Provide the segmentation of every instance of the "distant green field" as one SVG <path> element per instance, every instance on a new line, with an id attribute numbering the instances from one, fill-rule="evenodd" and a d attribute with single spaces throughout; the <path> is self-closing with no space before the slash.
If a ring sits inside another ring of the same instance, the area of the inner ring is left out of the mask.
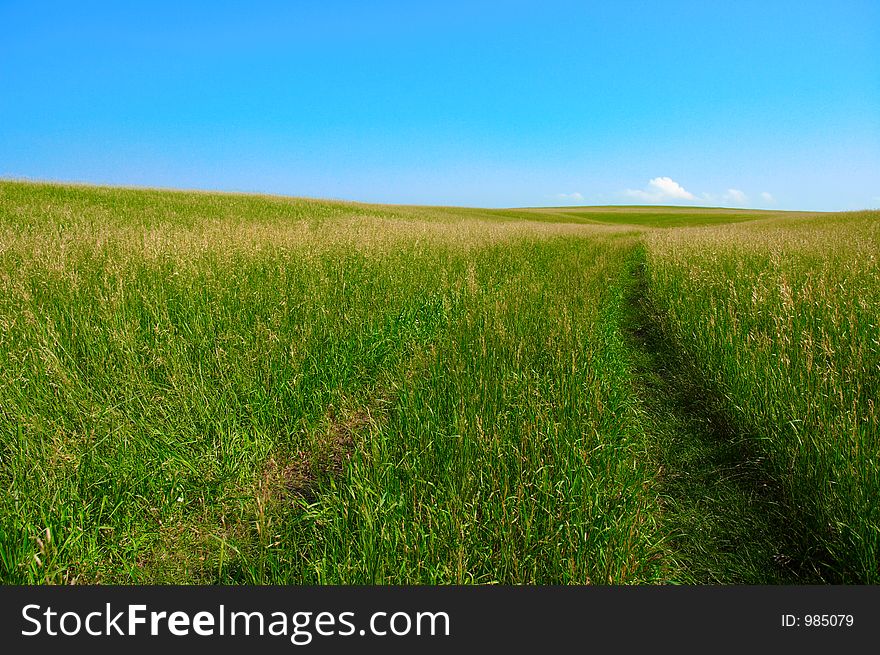
<path id="1" fill-rule="evenodd" d="M 723 224 L 772 218 L 784 216 L 785 212 L 750 211 L 706 209 L 700 208 L 702 212 L 679 208 L 654 209 L 653 211 L 633 208 L 608 209 L 592 208 L 557 209 L 533 210 L 533 214 L 547 220 L 558 222 L 574 222 L 636 225 L 652 227 L 678 227 L 702 225 Z"/>
<path id="2" fill-rule="evenodd" d="M 880 393 L 880 212 L 825 214 L 666 207 L 486 209 L 371 205 L 277 197 L 0 182 L 0 581 L 7 583 L 729 583 L 880 582 L 880 436 L 877 404 Z"/>

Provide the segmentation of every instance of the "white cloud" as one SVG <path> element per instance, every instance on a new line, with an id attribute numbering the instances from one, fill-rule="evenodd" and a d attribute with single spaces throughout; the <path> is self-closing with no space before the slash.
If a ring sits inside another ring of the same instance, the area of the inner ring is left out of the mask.
<path id="1" fill-rule="evenodd" d="M 775 203 L 775 199 L 771 193 L 765 191 L 760 194 L 762 201 L 766 203 L 771 204 Z"/>
<path id="2" fill-rule="evenodd" d="M 729 188 L 722 197 L 725 202 L 741 205 L 745 205 L 748 201 L 747 195 L 741 190 Z"/>
<path id="3" fill-rule="evenodd" d="M 646 189 L 627 189 L 625 193 L 628 196 L 652 202 L 657 202 L 667 200 L 696 200 L 695 196 L 682 187 L 680 184 L 668 177 L 657 177 L 650 180 Z"/>
<path id="4" fill-rule="evenodd" d="M 584 200 L 584 196 L 579 192 L 574 192 L 572 193 L 560 193 L 555 196 L 556 199 L 565 202 L 581 202 Z"/>

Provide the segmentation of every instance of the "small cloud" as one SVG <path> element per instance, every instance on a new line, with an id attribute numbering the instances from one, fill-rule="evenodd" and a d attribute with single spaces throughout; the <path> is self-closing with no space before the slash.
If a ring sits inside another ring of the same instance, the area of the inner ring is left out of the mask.
<path id="1" fill-rule="evenodd" d="M 695 196 L 682 187 L 680 184 L 668 177 L 658 177 L 650 180 L 646 189 L 635 190 L 633 189 L 627 189 L 625 193 L 628 196 L 651 202 L 657 202 L 667 200 L 696 200 Z"/>
<path id="2" fill-rule="evenodd" d="M 760 194 L 761 199 L 764 203 L 771 204 L 775 203 L 775 199 L 771 193 L 765 191 Z"/>
<path id="3" fill-rule="evenodd" d="M 745 205 L 748 201 L 747 195 L 741 190 L 729 188 L 722 197 L 725 202 L 734 204 Z"/>
<path id="4" fill-rule="evenodd" d="M 574 192 L 572 193 L 560 193 L 555 196 L 556 199 L 560 201 L 569 203 L 572 202 L 581 202 L 584 200 L 584 196 L 579 192 Z"/>

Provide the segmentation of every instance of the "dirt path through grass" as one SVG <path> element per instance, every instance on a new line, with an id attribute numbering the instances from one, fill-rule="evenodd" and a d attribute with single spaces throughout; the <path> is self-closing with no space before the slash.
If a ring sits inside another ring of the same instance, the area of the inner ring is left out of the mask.
<path id="1" fill-rule="evenodd" d="M 633 354 L 638 392 L 642 400 L 646 429 L 653 431 L 662 473 L 663 520 L 670 535 L 668 558 L 671 564 L 670 581 L 683 583 L 772 584 L 824 582 L 819 572 L 805 563 L 817 560 L 797 536 L 796 519 L 785 505 L 778 490 L 762 469 L 762 463 L 751 448 L 749 436 L 738 433 L 731 427 L 711 392 L 702 384 L 696 371 L 687 362 L 686 353 L 678 352 L 664 336 L 648 298 L 643 251 L 637 248 L 632 259 L 624 329 Z"/>

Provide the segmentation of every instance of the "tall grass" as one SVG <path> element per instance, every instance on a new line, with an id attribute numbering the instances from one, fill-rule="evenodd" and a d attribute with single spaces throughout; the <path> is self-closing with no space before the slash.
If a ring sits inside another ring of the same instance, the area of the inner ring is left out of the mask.
<path id="1" fill-rule="evenodd" d="M 880 429 L 877 404 L 880 399 L 880 216 L 876 211 L 804 219 L 778 218 L 738 225 L 652 232 L 646 236 L 651 295 L 662 311 L 661 319 L 671 336 L 723 398 L 733 420 L 756 441 L 767 458 L 767 469 L 786 491 L 803 538 L 817 545 L 816 557 L 825 562 L 830 579 L 853 582 L 880 582 Z"/>
<path id="2" fill-rule="evenodd" d="M 442 268 L 444 306 L 450 307 L 446 327 L 426 352 L 411 363 L 413 374 L 395 388 L 384 419 L 372 427 L 365 450 L 357 455 L 345 478 L 314 507 L 303 540 L 308 570 L 301 577 L 320 582 L 472 582 L 603 583 L 649 581 L 658 578 L 656 504 L 651 460 L 633 411 L 625 353 L 617 328 L 621 289 L 605 285 L 617 277 L 629 243 L 595 239 L 508 244 L 482 253 L 464 269 Z"/>
<path id="3" fill-rule="evenodd" d="M 628 583 L 694 579 L 675 570 L 688 562 L 674 553 L 663 472 L 657 442 L 687 444 L 694 434 L 660 434 L 695 424 L 683 404 L 663 419 L 657 405 L 677 376 L 656 376 L 648 403 L 639 376 L 654 358 L 635 352 L 624 328 L 633 312 L 632 264 L 646 251 L 645 306 L 655 307 L 668 339 L 721 399 L 736 430 L 761 446 L 767 472 L 784 491 L 830 580 L 878 581 L 878 408 L 880 357 L 877 213 L 794 217 L 776 213 L 657 209 L 498 210 L 377 206 L 267 197 L 0 183 L 0 581 L 7 583 L 135 582 L 302 583 Z M 674 506 L 712 506 L 684 496 Z"/>
<path id="4" fill-rule="evenodd" d="M 650 465 L 628 406 L 625 369 L 615 324 L 619 294 L 614 284 L 628 242 L 619 229 L 428 216 L 422 211 L 244 197 L 7 184 L 0 185 L 0 425 L 2 496 L 0 507 L 0 569 L 5 582 L 307 582 L 641 581 L 657 576 Z"/>

